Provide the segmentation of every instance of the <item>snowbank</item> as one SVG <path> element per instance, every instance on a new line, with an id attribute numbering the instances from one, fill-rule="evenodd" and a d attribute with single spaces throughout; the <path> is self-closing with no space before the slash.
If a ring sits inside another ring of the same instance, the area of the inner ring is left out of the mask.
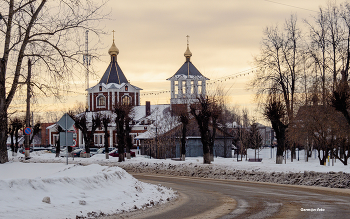
<path id="1" fill-rule="evenodd" d="M 84 166 L 74 164 L 66 165 L 62 163 L 32 163 L 11 162 L 0 165 L 0 218 L 75 218 L 81 216 L 119 213 L 119 212 L 142 208 L 172 199 L 177 195 L 170 189 L 141 182 L 136 179 L 119 167 L 108 167 L 95 164 Z M 43 202 L 44 197 L 49 197 L 49 203 Z"/>
<path id="2" fill-rule="evenodd" d="M 265 182 L 283 184 L 317 186 L 335 188 L 350 188 L 350 174 L 341 172 L 330 172 L 326 173 L 311 171 L 304 171 L 303 173 L 287 172 L 272 172 L 240 170 L 218 165 L 208 165 L 188 163 L 168 164 L 163 163 L 141 162 L 142 163 L 118 164 L 124 169 L 129 172 L 157 174 L 163 174 L 175 176 L 183 176 L 207 178 L 220 179 L 242 180 L 247 181 Z"/>
<path id="3" fill-rule="evenodd" d="M 323 173 L 334 172 L 339 172 L 350 173 L 350 169 L 349 166 L 344 166 L 340 161 L 336 161 L 333 167 L 331 159 L 330 164 L 324 165 L 320 165 L 317 156 L 313 154 L 309 161 L 305 163 L 304 151 L 300 151 L 299 156 L 299 162 L 297 158 L 292 162 L 291 162 L 289 153 L 286 163 L 280 164 L 279 165 L 275 164 L 275 152 L 269 148 L 264 148 L 260 153 L 259 157 L 263 159 L 262 162 L 247 162 L 244 157 L 243 160 L 238 162 L 236 158 L 229 158 L 215 157 L 214 162 L 210 165 L 215 166 L 221 166 L 222 168 L 260 172 L 269 172 L 267 173 L 277 172 L 290 173 L 288 172 L 298 173 L 302 173 L 306 171 L 323 172 Z M 137 164 L 142 162 L 151 164 L 156 163 L 160 163 L 177 165 L 182 164 L 194 164 L 208 166 L 203 164 L 203 157 L 186 157 L 186 161 L 176 161 L 169 159 L 150 159 L 148 156 L 138 155 L 134 158 L 125 161 L 121 164 L 118 164 L 118 158 L 114 157 L 109 157 L 108 161 L 103 154 L 97 154 L 90 158 L 74 158 L 74 161 L 69 157 L 69 163 L 73 163 L 90 164 L 97 163 L 102 165 L 111 164 L 123 165 L 133 163 Z M 40 162 L 55 163 L 57 162 L 62 163 L 66 162 L 66 158 L 55 158 L 55 154 L 39 151 L 30 154 L 32 158 L 27 162 Z M 248 149 L 248 158 L 254 158 L 254 150 Z M 18 157 L 13 158 L 9 153 L 9 160 L 17 160 Z M 24 156 L 22 155 L 18 155 L 19 158 Z"/>

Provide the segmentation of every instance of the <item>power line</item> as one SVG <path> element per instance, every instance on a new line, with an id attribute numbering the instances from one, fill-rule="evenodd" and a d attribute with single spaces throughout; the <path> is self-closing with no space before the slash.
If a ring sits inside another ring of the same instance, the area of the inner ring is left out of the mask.
<path id="1" fill-rule="evenodd" d="M 286 4 L 272 1 L 270 0 L 265 0 L 265 1 L 273 3 L 282 5 L 286 6 L 300 9 L 309 11 L 313 12 L 317 12 L 315 13 L 319 12 L 311 9 L 309 9 L 300 7 Z"/>
<path id="2" fill-rule="evenodd" d="M 206 85 L 211 85 L 215 84 L 224 83 L 227 81 L 229 81 L 237 78 L 240 77 L 248 76 L 250 74 L 255 72 L 257 68 L 251 68 L 246 70 L 245 70 L 229 75 L 214 79 L 207 82 Z M 150 96 L 159 95 L 165 93 L 169 93 L 172 91 L 168 90 L 163 90 L 159 91 L 153 91 L 140 94 L 140 96 Z"/>

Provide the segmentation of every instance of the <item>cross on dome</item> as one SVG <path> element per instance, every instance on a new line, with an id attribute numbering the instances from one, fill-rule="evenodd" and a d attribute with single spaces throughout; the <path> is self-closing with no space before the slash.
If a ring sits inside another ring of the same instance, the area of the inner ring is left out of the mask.
<path id="1" fill-rule="evenodd" d="M 112 56 L 117 56 L 119 54 L 119 50 L 116 46 L 114 42 L 114 32 L 115 32 L 113 29 L 112 33 L 113 31 L 113 41 L 112 45 L 108 51 L 108 53 Z"/>
<path id="2" fill-rule="evenodd" d="M 187 37 L 187 48 L 184 54 L 184 55 L 186 58 L 186 62 L 190 61 L 190 58 L 192 55 L 191 51 L 189 49 L 189 35 L 185 36 Z"/>

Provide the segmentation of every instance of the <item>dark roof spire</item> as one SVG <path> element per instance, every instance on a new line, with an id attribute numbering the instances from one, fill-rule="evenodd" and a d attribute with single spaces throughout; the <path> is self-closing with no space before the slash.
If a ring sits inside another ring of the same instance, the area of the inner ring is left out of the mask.
<path id="1" fill-rule="evenodd" d="M 118 64 L 117 61 L 117 55 L 119 54 L 119 50 L 116 46 L 114 42 L 114 29 L 113 31 L 113 42 L 108 52 L 111 56 L 111 61 L 107 69 L 101 79 L 99 83 L 103 83 L 107 84 L 112 83 L 120 84 L 124 83 L 128 83 L 128 81 L 125 76 Z"/>
<path id="2" fill-rule="evenodd" d="M 186 61 L 175 74 L 171 77 L 166 80 L 169 80 L 175 76 L 179 76 L 183 75 L 187 77 L 195 77 L 193 76 L 199 77 L 203 77 L 207 80 L 209 80 L 209 79 L 202 75 L 196 67 L 191 63 L 190 58 L 192 55 L 191 51 L 189 49 L 189 37 L 187 34 L 187 49 L 184 54 L 185 58 L 186 56 Z"/>

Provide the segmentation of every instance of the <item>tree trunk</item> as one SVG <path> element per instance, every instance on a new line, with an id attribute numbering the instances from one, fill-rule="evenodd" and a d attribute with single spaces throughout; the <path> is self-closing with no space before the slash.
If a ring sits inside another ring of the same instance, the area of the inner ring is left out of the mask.
<path id="1" fill-rule="evenodd" d="M 181 160 L 184 161 L 185 161 L 186 147 L 186 139 L 187 125 L 184 121 L 183 123 L 182 130 L 181 146 Z"/>
<path id="2" fill-rule="evenodd" d="M 276 164 L 281 164 L 283 163 L 283 159 L 284 145 L 285 144 L 284 137 L 281 136 L 280 135 L 278 139 L 277 137 L 277 143 L 278 141 L 277 147 L 276 160 Z"/>
<path id="3" fill-rule="evenodd" d="M 277 155 L 276 158 L 276 164 L 282 164 L 283 162 L 283 155 L 281 156 L 282 155 Z"/>
<path id="4" fill-rule="evenodd" d="M 257 149 L 255 147 L 255 155 L 254 159 L 256 160 L 256 153 L 257 155 L 256 151 Z"/>
<path id="5" fill-rule="evenodd" d="M 60 143 L 59 139 L 56 143 L 56 157 L 59 157 L 60 151 Z"/>
<path id="6" fill-rule="evenodd" d="M 15 156 L 17 156 L 19 142 L 18 141 L 19 136 L 18 135 L 18 130 L 16 127 L 15 134 L 15 141 L 16 139 L 15 146 Z"/>
<path id="7" fill-rule="evenodd" d="M 6 141 L 7 143 L 7 110 L 2 106 L 5 101 L 5 96 L 0 95 L 0 120 L 3 120 L 1 121 L 0 122 L 0 164 L 2 164 L 8 162 L 8 157 Z M 1 89 L 1 84 L 0 87 Z"/>
<path id="8" fill-rule="evenodd" d="M 7 109 L 6 96 L 6 64 L 8 59 L 9 53 L 9 48 L 11 37 L 11 31 L 7 31 L 6 33 L 5 44 L 5 53 L 3 54 L 3 58 L 0 59 L 0 164 L 2 164 L 8 162 L 8 157 L 7 148 L 6 141 L 7 143 L 8 119 Z M 10 2 L 10 11 L 7 24 L 7 29 L 11 30 L 12 21 L 13 15 L 13 10 L 14 2 Z"/>
<path id="9" fill-rule="evenodd" d="M 125 161 L 124 157 L 124 153 L 120 153 L 119 151 L 119 157 L 118 162 L 122 162 Z"/>
<path id="10" fill-rule="evenodd" d="M 108 129 L 107 130 L 108 126 L 104 126 L 104 134 L 105 132 L 104 139 L 105 142 L 104 143 L 105 151 L 106 159 L 109 159 L 109 145 L 108 136 L 109 138 Z"/>
<path id="11" fill-rule="evenodd" d="M 210 153 L 208 152 L 209 153 L 205 153 L 203 157 L 203 163 L 206 164 L 210 164 L 211 162 L 210 157 Z"/>
<path id="12" fill-rule="evenodd" d="M 10 147 L 12 151 L 12 155 L 14 158 L 14 140 L 13 142 L 14 133 L 12 130 L 10 133 L 11 140 L 11 144 Z"/>
<path id="13" fill-rule="evenodd" d="M 344 159 L 344 151 L 343 144 L 340 148 L 340 158 L 343 159 Z"/>
<path id="14" fill-rule="evenodd" d="M 296 149 L 295 144 L 293 147 L 291 156 L 294 158 L 292 159 L 296 159 Z"/>

